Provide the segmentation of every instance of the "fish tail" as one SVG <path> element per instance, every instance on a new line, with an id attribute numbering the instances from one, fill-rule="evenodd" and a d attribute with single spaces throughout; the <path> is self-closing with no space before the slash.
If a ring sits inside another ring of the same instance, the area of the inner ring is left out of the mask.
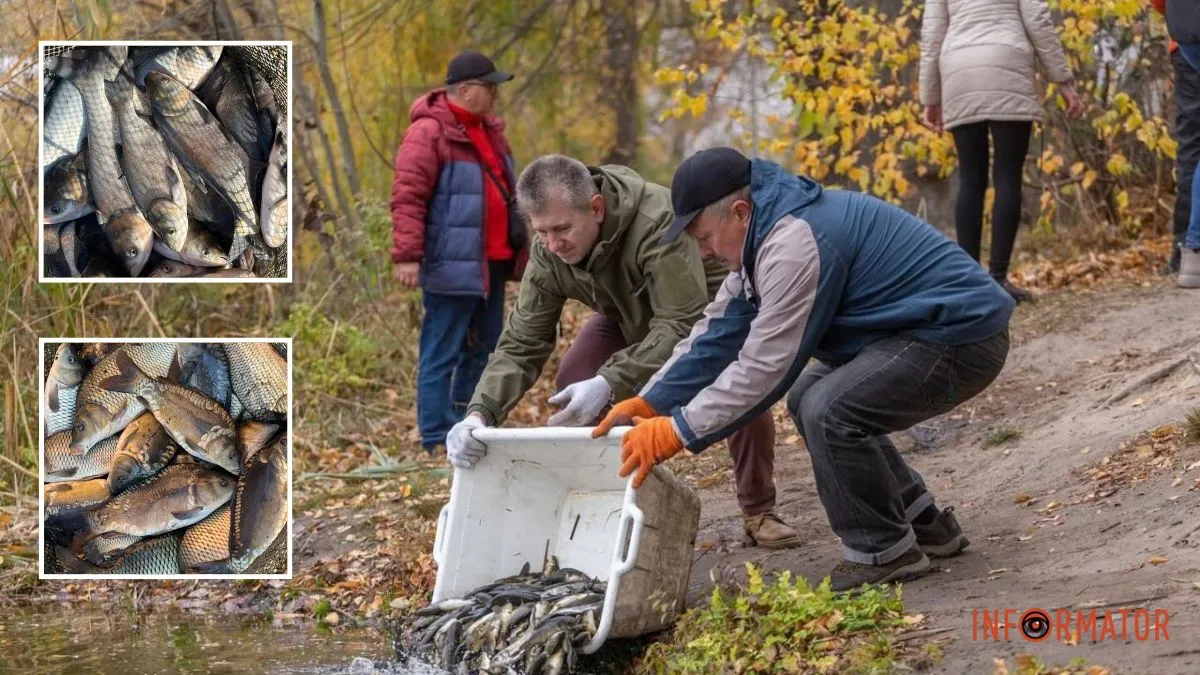
<path id="1" fill-rule="evenodd" d="M 126 352 L 118 351 L 115 355 L 115 362 L 118 369 L 118 374 L 108 377 L 99 383 L 100 387 L 110 391 L 137 394 L 140 384 L 149 379 Z"/>

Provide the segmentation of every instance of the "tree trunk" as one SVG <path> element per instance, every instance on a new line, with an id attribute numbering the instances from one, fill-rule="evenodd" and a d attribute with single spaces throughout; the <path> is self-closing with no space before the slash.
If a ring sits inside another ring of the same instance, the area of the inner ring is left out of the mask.
<path id="1" fill-rule="evenodd" d="M 292 87 L 302 102 L 307 114 L 312 120 L 326 155 L 330 180 L 340 209 L 353 228 L 357 230 L 362 227 L 354 204 L 346 195 L 338 176 L 339 163 L 331 142 L 320 122 L 315 101 L 306 83 L 301 78 L 297 78 Z M 313 167 L 314 173 L 317 168 Z"/>
<path id="2" fill-rule="evenodd" d="M 604 17 L 608 70 L 604 77 L 603 99 L 613 111 L 616 122 L 616 137 L 603 162 L 631 166 L 637 161 L 639 144 L 639 112 L 641 105 L 637 83 L 637 63 L 639 47 L 639 34 L 636 17 L 638 3 L 634 0 L 624 3 L 616 3 L 608 6 Z"/>
<path id="3" fill-rule="evenodd" d="M 313 0 L 314 28 L 314 40 L 317 52 L 316 61 L 325 91 L 328 96 L 337 127 L 343 158 L 343 165 L 353 198 L 357 199 L 361 193 L 361 189 L 356 167 L 356 156 L 353 149 L 348 121 L 329 66 L 323 0 Z"/>

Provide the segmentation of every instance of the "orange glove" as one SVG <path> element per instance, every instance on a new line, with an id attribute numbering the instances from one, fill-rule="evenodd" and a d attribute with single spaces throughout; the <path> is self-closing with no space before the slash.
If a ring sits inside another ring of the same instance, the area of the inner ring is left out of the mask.
<path id="1" fill-rule="evenodd" d="M 634 427 L 622 438 L 622 465 L 619 472 L 620 477 L 625 478 L 636 469 L 636 473 L 633 483 L 635 489 L 640 487 L 654 466 L 676 455 L 683 447 L 683 442 L 676 433 L 670 417 L 660 416 L 647 419 L 637 417 L 633 419 Z"/>
<path id="2" fill-rule="evenodd" d="M 592 430 L 591 438 L 598 438 L 607 434 L 616 425 L 630 425 L 635 417 L 648 418 L 654 417 L 658 414 L 640 395 L 620 402 L 613 406 L 603 420 Z"/>

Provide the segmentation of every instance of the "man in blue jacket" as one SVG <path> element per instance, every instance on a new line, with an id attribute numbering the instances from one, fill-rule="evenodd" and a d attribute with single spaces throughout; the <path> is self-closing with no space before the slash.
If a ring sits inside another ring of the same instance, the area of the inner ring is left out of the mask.
<path id="1" fill-rule="evenodd" d="M 663 238 L 672 239 L 685 231 L 696 239 L 704 256 L 723 262 L 731 272 L 703 317 L 636 397 L 618 403 L 593 433 L 599 437 L 620 422 L 636 424 L 623 438 L 621 476 L 633 473 L 638 486 L 653 466 L 686 448 L 696 453 L 729 435 L 783 398 L 809 450 L 819 495 L 834 532 L 843 540 L 843 560 L 830 574 L 834 591 L 912 578 L 930 569 L 929 556 L 954 556 L 969 544 L 950 509 L 938 510 L 919 473 L 909 467 L 887 435 L 949 411 L 982 391 L 1001 371 L 1009 349 L 1008 324 L 1015 302 L 965 252 L 929 224 L 886 202 L 861 193 L 826 189 L 769 161 L 750 160 L 731 148 L 714 148 L 693 155 L 678 168 L 672 184 L 672 202 L 678 216 Z"/>

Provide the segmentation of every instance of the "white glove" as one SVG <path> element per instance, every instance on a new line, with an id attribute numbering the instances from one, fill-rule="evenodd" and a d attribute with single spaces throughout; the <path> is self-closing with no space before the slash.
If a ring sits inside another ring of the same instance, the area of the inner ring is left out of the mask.
<path id="1" fill-rule="evenodd" d="M 467 469 L 472 468 L 477 461 L 486 455 L 487 449 L 485 443 L 474 438 L 472 432 L 477 429 L 484 428 L 488 426 L 484 419 L 476 413 L 471 413 L 452 427 L 447 436 L 446 445 L 448 458 L 452 465 L 458 468 Z"/>
<path id="2" fill-rule="evenodd" d="M 549 403 L 556 406 L 565 406 L 565 408 L 550 417 L 547 423 L 551 426 L 582 426 L 591 424 L 609 402 L 612 394 L 611 387 L 601 375 L 570 385 L 549 399 Z"/>

